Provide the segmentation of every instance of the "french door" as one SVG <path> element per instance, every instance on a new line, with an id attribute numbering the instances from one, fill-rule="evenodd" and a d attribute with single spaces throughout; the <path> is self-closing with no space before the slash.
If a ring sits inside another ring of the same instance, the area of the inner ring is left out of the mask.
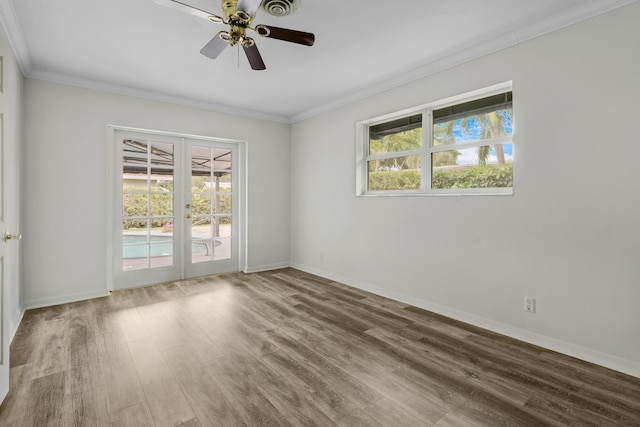
<path id="1" fill-rule="evenodd" d="M 164 134 L 114 130 L 114 190 L 113 199 L 114 211 L 111 234 L 111 258 L 113 287 L 117 289 L 141 286 L 186 278 L 239 270 L 239 203 L 240 199 L 239 172 L 239 144 L 209 139 L 201 139 Z"/>

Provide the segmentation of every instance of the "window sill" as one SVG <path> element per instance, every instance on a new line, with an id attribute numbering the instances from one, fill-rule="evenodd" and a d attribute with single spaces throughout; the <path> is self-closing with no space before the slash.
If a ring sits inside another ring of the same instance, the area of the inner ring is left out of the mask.
<path id="1" fill-rule="evenodd" d="M 435 191 L 423 192 L 425 191 L 373 191 L 361 193 L 357 193 L 355 197 L 430 197 L 434 196 L 438 197 L 463 196 L 513 196 L 514 194 L 513 188 L 501 189 L 491 188 L 493 189 L 463 189 Z"/>

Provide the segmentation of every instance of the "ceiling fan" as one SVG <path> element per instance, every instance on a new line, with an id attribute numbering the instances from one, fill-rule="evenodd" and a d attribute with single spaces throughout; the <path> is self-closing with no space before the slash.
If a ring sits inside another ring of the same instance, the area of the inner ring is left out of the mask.
<path id="1" fill-rule="evenodd" d="M 216 59 L 227 46 L 241 45 L 253 70 L 265 70 L 266 68 L 261 55 L 256 45 L 255 40 L 247 35 L 247 30 L 251 30 L 261 36 L 309 46 L 314 45 L 315 35 L 311 33 L 259 24 L 253 27 L 253 21 L 263 0 L 222 0 L 221 6 L 224 16 L 217 15 L 176 0 L 154 0 L 156 3 L 174 8 L 209 20 L 213 22 L 228 25 L 229 31 L 221 31 L 215 36 L 201 49 L 200 53 L 212 59 Z"/>

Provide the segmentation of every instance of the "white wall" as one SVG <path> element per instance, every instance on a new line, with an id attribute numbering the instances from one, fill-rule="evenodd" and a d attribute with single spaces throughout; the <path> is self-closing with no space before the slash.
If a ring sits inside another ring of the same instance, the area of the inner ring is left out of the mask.
<path id="1" fill-rule="evenodd" d="M 25 79 L 25 129 L 23 202 L 23 282 L 25 306 L 32 307 L 100 295 L 106 288 L 106 166 L 106 146 L 107 124 L 247 141 L 249 170 L 248 185 L 249 218 L 248 225 L 249 249 L 247 259 L 249 269 L 255 270 L 287 265 L 290 259 L 289 128 L 286 124 L 236 116 L 30 79 Z"/>
<path id="2" fill-rule="evenodd" d="M 638 127 L 640 91 L 640 3 L 607 14 L 301 122 L 292 125 L 292 258 L 296 267 L 358 286 L 640 376 L 640 173 L 640 131 Z M 515 128 L 515 195 L 463 197 L 355 197 L 355 122 L 510 80 L 513 81 Z M 524 295 L 537 298 L 537 315 L 523 312 Z"/>
<path id="3" fill-rule="evenodd" d="M 22 133 L 22 108 L 23 78 L 14 54 L 3 30 L 0 25 L 0 54 L 3 58 L 2 78 L 3 82 L 3 91 L 0 97 L 0 113 L 4 113 L 3 128 L 3 150 L 0 154 L 0 162 L 4 170 L 0 177 L 0 181 L 5 180 L 2 184 L 6 192 L 4 196 L 3 219 L 6 230 L 0 230 L 0 234 L 9 231 L 16 233 L 20 231 L 20 223 L 18 191 L 20 171 L 21 143 Z M 7 257 L 4 262 L 3 268 L 7 270 L 3 299 L 5 313 L 8 313 L 4 320 L 8 322 L 9 336 L 5 337 L 7 346 L 17 329 L 21 317 L 20 302 L 20 271 L 18 261 L 18 255 L 20 248 L 20 242 L 13 241 L 5 247 Z"/>

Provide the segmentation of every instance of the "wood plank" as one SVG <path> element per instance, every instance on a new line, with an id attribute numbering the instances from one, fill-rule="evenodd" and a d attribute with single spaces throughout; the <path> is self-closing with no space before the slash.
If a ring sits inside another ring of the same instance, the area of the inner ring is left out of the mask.
<path id="1" fill-rule="evenodd" d="M 448 413 L 431 426 L 433 427 L 478 427 L 477 425 L 453 413 Z"/>
<path id="2" fill-rule="evenodd" d="M 274 426 L 287 426 L 291 424 L 284 415 L 280 413 L 264 395 L 258 387 L 258 383 L 251 376 L 241 372 L 234 360 L 227 357 L 223 357 L 214 360 L 206 366 L 206 369 L 219 386 L 226 397 L 233 403 L 240 406 L 248 419 L 247 425 Z"/>
<path id="3" fill-rule="evenodd" d="M 0 408 L 0 426 L 68 425 L 177 426 L 293 425 L 316 426 L 356 425 L 468 427 L 567 425 L 640 426 L 640 378 L 631 377 L 430 312 L 289 268 L 256 274 L 238 273 L 207 277 L 112 293 L 109 297 L 27 311 L 13 341 L 10 375 L 10 392 Z"/>
<path id="4" fill-rule="evenodd" d="M 199 420 L 199 425 L 206 426 L 234 426 L 241 425 L 247 421 L 229 401 L 217 385 L 215 380 L 204 367 L 188 345 L 185 345 L 162 351 L 164 356 L 170 368 L 174 374 L 190 405 Z"/>
<path id="5" fill-rule="evenodd" d="M 34 426 L 62 425 L 62 418 L 65 399 L 65 389 L 64 382 L 66 377 L 65 372 L 59 372 L 47 376 L 39 377 L 29 382 L 29 394 L 34 398 L 28 405 L 31 420 Z"/>
<path id="6" fill-rule="evenodd" d="M 336 420 L 358 408 L 356 404 L 349 399 L 332 388 L 325 382 L 324 377 L 309 369 L 304 362 L 300 363 L 285 352 L 272 352 L 262 355 L 260 360 L 274 371 L 280 375 L 280 380 L 291 384 L 290 387 L 300 393 L 310 393 L 313 397 L 311 404 L 317 408 L 325 415 L 332 420 Z"/>
<path id="7" fill-rule="evenodd" d="M 99 388 L 65 395 L 61 425 L 66 426 L 85 426 L 106 427 L 110 425 L 109 421 L 105 387 L 97 387 Z"/>
<path id="8" fill-rule="evenodd" d="M 151 336 L 137 309 L 132 308 L 130 309 L 124 309 L 114 313 L 114 317 L 119 324 L 122 332 L 127 342 L 140 340 Z"/>
<path id="9" fill-rule="evenodd" d="M 51 320 L 47 320 L 46 316 L 43 324 L 44 328 L 31 362 L 31 378 L 34 379 L 65 371 L 69 368 L 69 324 L 68 319 L 61 315 L 51 316 Z M 57 310 L 56 313 L 61 313 Z"/>
<path id="10" fill-rule="evenodd" d="M 323 376 L 328 386 L 355 403 L 362 408 L 369 406 L 383 397 L 374 389 L 356 379 L 348 373 L 326 359 L 322 355 L 315 351 L 286 336 L 277 334 L 273 334 L 269 339 L 284 352 L 300 363 L 305 363 L 308 369 L 312 370 L 319 376 Z"/>
<path id="11" fill-rule="evenodd" d="M 146 338 L 137 341 L 133 341 L 128 343 L 137 373 L 143 388 L 150 411 L 157 426 L 173 426 L 196 417 L 183 392 L 153 339 Z"/>
<path id="12" fill-rule="evenodd" d="M 258 383 L 258 387 L 266 398 L 271 402 L 276 409 L 295 425 L 306 426 L 323 426 L 328 427 L 337 425 L 314 404 L 315 396 L 310 392 L 303 388 L 299 388 L 293 387 L 291 382 L 280 376 L 271 376 L 264 382 Z"/>
<path id="13" fill-rule="evenodd" d="M 108 365 L 105 380 L 105 385 L 108 409 L 110 413 L 116 412 L 128 407 L 137 403 L 145 402 L 146 398 L 135 367 L 132 361 L 128 363 L 115 365 Z"/>
<path id="14" fill-rule="evenodd" d="M 398 410 L 400 405 L 402 405 L 399 401 L 395 401 L 385 397 L 381 399 L 374 404 L 366 408 L 366 411 L 372 419 L 385 426 L 404 427 L 428 427 L 432 425 L 431 421 L 425 418 L 426 414 L 412 413 L 409 411 Z"/>
<path id="15" fill-rule="evenodd" d="M 113 427 L 155 427 L 155 424 L 151 415 L 151 413 L 146 402 L 140 402 L 122 409 L 110 415 L 110 425 Z"/>

